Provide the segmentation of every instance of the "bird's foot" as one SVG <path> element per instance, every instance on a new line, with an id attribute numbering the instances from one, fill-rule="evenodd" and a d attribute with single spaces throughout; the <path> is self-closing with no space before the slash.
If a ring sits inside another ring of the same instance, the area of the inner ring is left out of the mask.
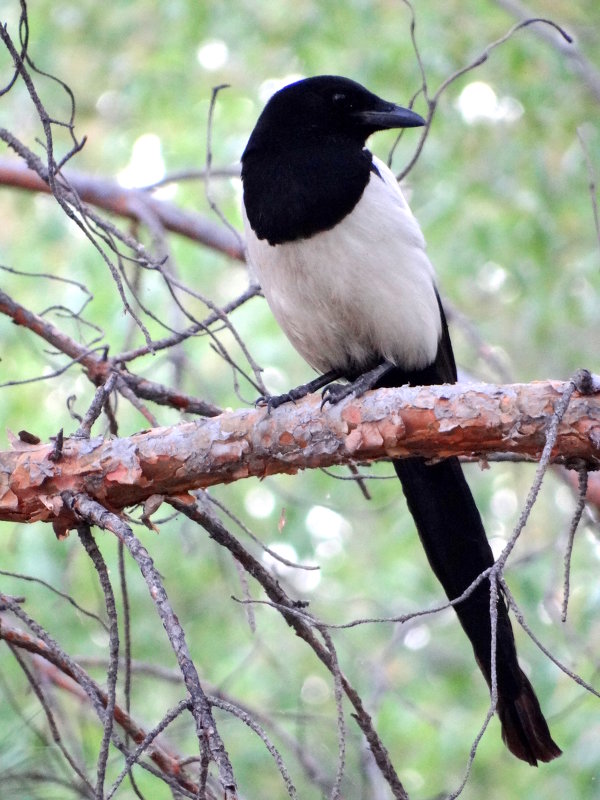
<path id="1" fill-rule="evenodd" d="M 259 397 L 255 402 L 256 406 L 267 408 L 268 413 L 282 405 L 288 402 L 295 402 L 302 399 L 309 394 L 322 388 L 338 378 L 342 377 L 342 373 L 337 370 L 331 370 L 307 383 L 294 388 L 288 392 L 275 396 L 267 395 Z"/>
<path id="2" fill-rule="evenodd" d="M 280 395 L 261 395 L 255 402 L 255 406 L 260 407 L 266 407 L 269 414 L 273 410 L 286 403 L 291 402 L 295 403 L 297 399 L 302 399 L 308 392 L 301 393 L 305 386 L 305 384 Z"/>
<path id="3" fill-rule="evenodd" d="M 327 402 L 334 406 L 347 397 L 354 394 L 355 382 L 347 384 L 333 383 L 324 388 L 321 395 L 321 410 Z"/>
<path id="4" fill-rule="evenodd" d="M 373 388 L 377 383 L 381 377 L 391 370 L 395 368 L 394 364 L 386 360 L 374 368 L 362 374 L 352 382 L 348 384 L 339 384 L 333 383 L 325 387 L 322 393 L 321 409 L 327 403 L 334 405 L 349 396 L 360 397 L 367 391 Z"/>

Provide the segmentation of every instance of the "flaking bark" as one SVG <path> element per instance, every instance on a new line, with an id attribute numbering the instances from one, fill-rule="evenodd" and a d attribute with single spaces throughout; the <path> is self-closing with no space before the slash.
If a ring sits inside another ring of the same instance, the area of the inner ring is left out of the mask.
<path id="1" fill-rule="evenodd" d="M 320 396 L 312 396 L 299 403 L 285 405 L 270 413 L 265 408 L 237 410 L 216 417 L 148 430 L 123 439 L 65 438 L 60 460 L 50 460 L 53 444 L 31 444 L 15 439 L 11 450 L 0 453 L 0 520 L 24 522 L 47 520 L 72 528 L 72 520 L 61 499 L 61 492 L 86 493 L 113 511 L 144 502 L 153 495 L 177 496 L 194 489 L 254 476 L 259 478 L 278 473 L 294 473 L 298 470 L 418 454 L 433 459 L 457 454 L 486 460 L 498 454 L 511 454 L 524 460 L 537 460 L 545 443 L 545 433 L 555 407 L 568 384 L 559 381 L 497 386 L 487 384 L 385 389 L 320 410 Z M 600 465 L 600 391 L 585 395 L 575 392 L 560 425 L 552 462 L 597 469 Z"/>

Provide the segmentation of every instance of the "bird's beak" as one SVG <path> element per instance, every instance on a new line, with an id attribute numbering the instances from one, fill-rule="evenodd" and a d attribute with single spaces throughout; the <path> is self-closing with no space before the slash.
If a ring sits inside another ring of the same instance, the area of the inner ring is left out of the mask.
<path id="1" fill-rule="evenodd" d="M 425 119 L 413 111 L 391 103 L 382 103 L 382 107 L 377 109 L 354 112 L 353 116 L 357 121 L 365 127 L 374 131 L 388 129 L 417 127 L 426 125 Z"/>

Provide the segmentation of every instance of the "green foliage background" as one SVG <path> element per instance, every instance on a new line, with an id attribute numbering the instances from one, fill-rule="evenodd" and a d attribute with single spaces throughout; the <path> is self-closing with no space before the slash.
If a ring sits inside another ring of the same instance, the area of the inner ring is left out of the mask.
<path id="1" fill-rule="evenodd" d="M 516 381 L 566 377 L 582 365 L 598 372 L 600 255 L 588 184 L 600 171 L 598 101 L 560 53 L 529 29 L 521 30 L 476 70 L 460 78 L 442 95 L 426 147 L 407 180 L 412 206 L 425 232 L 444 295 L 472 324 Z M 215 167 L 236 163 L 262 104 L 260 86 L 286 76 L 334 73 L 351 76 L 383 96 L 406 104 L 421 82 L 410 38 L 410 12 L 401 0 L 193 2 L 30 0 L 31 54 L 38 66 L 66 81 L 77 100 L 77 131 L 89 139 L 72 167 L 101 176 L 114 176 L 128 165 L 136 139 L 150 132 L 159 137 L 167 172 L 204 166 L 211 87 L 228 82 L 216 106 L 212 144 Z M 314 471 L 260 482 L 250 480 L 211 491 L 266 542 L 322 567 L 317 580 L 313 574 L 287 570 L 281 579 L 322 618 L 338 623 L 365 616 L 393 616 L 435 604 L 442 594 L 426 566 L 396 481 L 370 481 L 373 500 L 367 504 L 355 485 Z M 242 607 L 229 598 L 244 594 L 230 559 L 197 530 L 178 519 L 159 522 L 160 536 L 139 529 L 162 574 L 207 685 L 221 688 L 305 738 L 324 772 L 333 778 L 337 753 L 333 688 L 325 672 L 271 608 L 257 607 L 254 634 Z M 334 633 L 342 667 L 367 700 L 402 780 L 414 799 L 440 796 L 459 785 L 470 747 L 487 709 L 487 694 L 459 625 L 449 611 L 402 627 L 389 624 L 367 625 Z M 559 623 L 563 550 L 574 499 L 561 480 L 550 475 L 508 572 L 509 583 L 535 631 L 558 658 L 592 682 L 597 679 L 599 612 L 597 527 L 583 528 L 576 542 L 568 623 Z M 565 676 L 519 631 L 519 650 L 565 756 L 534 771 L 505 752 L 495 720 L 482 741 L 464 799 L 600 797 L 600 706 Z M 0 263 L 18 270 L 70 277 L 94 293 L 84 316 L 103 328 L 111 353 L 144 341 L 123 312 L 117 292 L 102 261 L 50 199 L 4 188 L 0 193 Z M 496 2 L 416 0 L 417 40 L 430 89 L 471 61 L 515 22 Z M 0 797 L 65 797 L 65 790 L 47 781 L 16 785 L 10 776 L 49 765 L 50 755 L 33 732 L 44 719 L 6 647 L 0 652 L 0 787 Z M 43 577 L 101 614 L 102 603 L 91 568 L 75 537 L 58 544 L 47 526 L 2 525 L 2 569 Z M 64 402 L 73 393 L 78 411 L 85 411 L 93 389 L 75 367 L 51 381 L 3 387 L 0 392 L 2 449 L 5 428 L 30 430 L 43 438 L 76 429 Z M 185 344 L 183 375 L 165 354 L 145 358 L 142 369 L 153 378 L 225 406 L 239 407 L 228 366 L 200 338 Z M 288 345 L 262 300 L 254 299 L 232 317 L 274 392 L 310 378 L 308 369 Z M 71 653 L 104 656 L 105 632 L 42 587 L 3 576 L 2 591 L 26 595 L 26 607 Z M 511 533 L 534 473 L 530 465 L 492 465 L 491 470 L 468 469 L 490 535 L 498 545 Z M 219 304 L 235 297 L 247 278 L 241 265 L 173 236 L 170 244 L 180 277 Z M 267 751 L 237 720 L 218 717 L 245 798 L 284 797 L 286 792 Z M 23 380 L 62 363 L 26 331 L 0 318 L 0 383 Z M 600 69 L 600 14 L 596 0 L 539 0 L 530 13 L 550 17 L 571 32 L 593 68 Z M 175 663 L 141 580 L 131 571 L 134 658 L 174 668 Z M 81 291 L 47 280 L 0 272 L 1 288 L 38 313 L 55 303 L 75 308 L 84 300 Z M 466 122 L 457 105 L 462 89 L 480 80 L 523 108 L 517 120 Z M 0 99 L 0 124 L 31 146 L 41 130 L 22 84 Z M 143 676 L 136 684 L 132 712 L 148 726 L 181 697 L 181 688 Z M 349 718 L 349 749 L 344 798 L 370 797 L 358 732 Z M 458 362 L 473 376 L 494 380 L 498 375 L 478 356 L 465 327 L 452 326 Z M 235 180 L 214 181 L 211 191 L 229 220 L 240 229 L 239 188 Z M 175 313 L 162 283 L 144 275 L 141 295 L 164 319 Z M 202 182 L 178 184 L 175 202 L 210 215 Z M 78 746 L 91 758 L 100 736 L 95 723 L 73 702 L 72 713 L 84 732 Z M 69 114 L 65 94 L 52 83 L 36 80 L 46 106 L 60 119 Z M 226 44 L 228 58 L 217 71 L 202 67 L 196 52 L 213 40 Z M 277 737 L 303 799 L 320 797 Z M 146 427 L 144 419 L 122 403 L 119 414 L 121 436 Z M 394 167 L 400 170 L 413 153 L 417 137 L 409 132 L 395 152 Z M 91 335 L 54 311 L 50 317 L 76 338 Z M 12 0 L 0 9 L 14 36 L 19 9 Z M 170 796 L 142 773 L 139 785 L 154 799 Z M 116 571 L 115 543 L 100 533 L 102 551 Z M 382 133 L 370 143 L 385 158 L 394 136 Z M 175 424 L 181 416 L 159 407 L 160 424 Z M 0 80 L 12 74 L 8 56 L 1 52 Z M 180 723 L 175 728 L 183 749 L 192 733 Z M 376 465 L 370 474 L 389 477 L 390 466 Z M 242 394 L 251 403 L 256 393 L 245 383 Z M 202 318 L 202 306 L 187 300 L 190 309 Z M 125 784 L 118 797 L 134 796 Z"/>

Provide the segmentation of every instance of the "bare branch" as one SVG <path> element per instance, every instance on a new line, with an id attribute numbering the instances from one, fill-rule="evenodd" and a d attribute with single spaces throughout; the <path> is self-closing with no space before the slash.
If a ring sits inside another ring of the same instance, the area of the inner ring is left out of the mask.
<path id="1" fill-rule="evenodd" d="M 362 698 L 349 681 L 340 671 L 336 661 L 327 646 L 323 645 L 312 628 L 319 630 L 320 624 L 307 612 L 301 608 L 302 604 L 291 599 L 267 569 L 233 537 L 214 515 L 208 504 L 200 505 L 189 498 L 173 498 L 168 499 L 173 507 L 204 528 L 215 541 L 230 551 L 233 556 L 243 567 L 262 587 L 272 603 L 280 612 L 287 623 L 303 641 L 311 647 L 319 659 L 341 685 L 346 696 L 354 709 L 354 717 L 365 737 L 382 775 L 388 783 L 395 800 L 408 800 L 408 797 L 385 747 L 373 725 L 371 717 L 364 706 Z"/>
<path id="2" fill-rule="evenodd" d="M 582 52 L 576 43 L 572 41 L 567 41 L 556 31 L 544 26 L 536 26 L 533 30 L 536 35 L 556 49 L 562 56 L 566 58 L 573 71 L 580 76 L 585 84 L 596 100 L 600 102 L 600 72 Z M 517 0 L 495 0 L 496 4 L 519 20 L 524 21 L 534 16 L 528 8 Z"/>
<path id="3" fill-rule="evenodd" d="M 185 331 L 152 342 L 152 353 L 160 350 L 169 348 L 199 333 L 203 333 L 209 326 L 218 321 L 249 300 L 261 294 L 261 288 L 255 283 L 251 283 L 241 295 L 213 312 L 204 320 L 188 327 Z M 150 350 L 147 345 L 130 351 L 121 353 L 114 359 L 120 363 L 128 362 L 143 355 L 149 354 Z"/>
<path id="4" fill-rule="evenodd" d="M 211 419 L 151 430 L 123 439 L 65 439 L 59 466 L 48 460 L 52 445 L 15 443 L 16 450 L 0 453 L 0 519 L 16 521 L 55 520 L 57 526 L 73 527 L 73 521 L 63 507 L 62 491 L 86 492 L 115 509 L 138 504 L 152 495 L 178 495 L 194 489 L 254 476 L 296 472 L 301 469 L 417 455 L 433 459 L 465 454 L 490 460 L 495 453 L 514 453 L 527 460 L 538 460 L 545 445 L 547 425 L 570 382 L 541 382 L 532 384 L 494 385 L 453 385 L 379 390 L 319 412 L 320 396 L 311 396 L 296 405 L 282 406 L 270 415 L 266 409 L 237 410 Z M 551 451 L 552 463 L 586 462 L 592 470 L 600 465 L 600 378 L 591 378 L 594 394 L 574 392 Z"/>
<path id="5" fill-rule="evenodd" d="M 91 405 L 82 420 L 79 428 L 73 435 L 74 437 L 89 438 L 92 426 L 99 416 L 105 403 L 113 390 L 117 382 L 118 376 L 116 373 L 112 373 L 108 378 L 105 384 L 98 387 Z"/>
<path id="6" fill-rule="evenodd" d="M 219 408 L 210 403 L 151 381 L 119 368 L 119 356 L 112 359 L 106 358 L 106 347 L 98 345 L 91 349 L 77 342 L 48 321 L 24 307 L 0 290 L 0 312 L 12 318 L 15 324 L 24 326 L 72 359 L 65 369 L 75 364 L 81 364 L 90 380 L 96 385 L 100 385 L 107 380 L 111 372 L 116 371 L 119 376 L 119 387 L 125 385 L 133 390 L 137 397 L 154 401 L 158 404 L 167 405 L 187 412 L 214 416 L 221 412 Z M 49 377 L 45 375 L 34 380 L 40 380 Z M 103 351 L 101 355 L 97 355 L 99 350 Z"/>
<path id="7" fill-rule="evenodd" d="M 78 528 L 79 537 L 98 574 L 99 581 L 104 595 L 106 609 L 110 624 L 109 631 L 109 664 L 107 674 L 107 701 L 103 737 L 98 757 L 97 768 L 96 796 L 97 800 L 104 800 L 104 786 L 111 738 L 112 734 L 116 701 L 116 687 L 118 672 L 119 642 L 117 613 L 114 595 L 107 567 L 92 535 L 89 524 L 83 523 Z"/>
<path id="8" fill-rule="evenodd" d="M 219 771 L 219 777 L 224 794 L 224 800 L 236 800 L 237 796 L 235 780 L 229 758 L 215 724 L 209 702 L 201 686 L 197 671 L 188 649 L 183 629 L 171 606 L 159 574 L 148 552 L 133 533 L 130 527 L 120 518 L 86 495 L 64 492 L 63 499 L 80 519 L 112 532 L 123 542 L 138 565 L 145 580 L 178 662 L 191 700 L 191 711 L 195 721 L 198 740 L 202 752 L 207 748 Z"/>
<path id="9" fill-rule="evenodd" d="M 33 654 L 42 663 L 47 661 L 73 682 L 71 687 L 83 700 L 92 691 L 96 702 L 100 703 L 100 708 L 106 707 L 108 700 L 106 693 L 77 665 L 56 647 L 54 643 L 49 644 L 45 639 L 35 636 L 6 623 L 3 618 L 0 628 L 0 638 L 15 647 Z M 171 784 L 175 784 L 180 790 L 190 792 L 195 798 L 198 787 L 183 773 L 180 761 L 164 748 L 155 743 L 150 746 L 146 745 L 146 752 L 159 769 L 162 777 Z M 114 719 L 137 744 L 145 741 L 147 734 L 124 709 L 115 704 Z M 141 764 L 147 770 L 149 765 Z M 5 599 L 3 594 L 0 598 Z"/>
<path id="10" fill-rule="evenodd" d="M 68 750 L 63 741 L 53 714 L 51 708 L 47 702 L 39 682 L 21 654 L 17 646 L 9 642 L 9 648 L 25 675 L 31 687 L 42 707 L 46 716 L 52 739 L 73 771 L 79 778 L 85 790 L 87 798 L 95 798 L 94 788 L 87 777 L 83 767 Z"/>
<path id="11" fill-rule="evenodd" d="M 240 235 L 235 236 L 228 228 L 217 225 L 196 212 L 181 208 L 170 202 L 156 198 L 148 190 L 125 188 L 113 180 L 102 178 L 71 170 L 63 170 L 62 174 L 83 201 L 119 216 L 134 220 L 140 220 L 140 208 L 146 207 L 157 219 L 163 228 L 218 251 L 238 261 L 245 261 L 244 250 Z M 49 185 L 42 180 L 36 172 L 13 159 L 0 158 L 0 185 L 7 186 L 33 192 L 52 193 Z"/>
<path id="12" fill-rule="evenodd" d="M 473 61 L 457 70 L 445 79 L 433 95 L 429 95 L 423 69 L 421 64 L 422 84 L 422 90 L 428 105 L 428 114 L 426 123 L 414 153 L 409 162 L 397 176 L 398 181 L 402 180 L 411 170 L 419 158 L 429 133 L 434 115 L 440 98 L 449 86 L 462 76 L 475 69 L 487 61 L 493 51 L 506 42 L 517 32 L 523 28 L 531 26 L 538 27 L 548 27 L 561 36 L 565 42 L 571 45 L 572 40 L 569 34 L 556 23 L 549 19 L 529 16 L 512 26 L 508 32 L 485 47 L 483 51 Z M 413 45 L 418 58 L 418 49 L 415 38 L 413 20 Z M 410 4 L 405 0 L 405 4 L 412 8 Z"/>
<path id="13" fill-rule="evenodd" d="M 567 618 L 567 612 L 570 593 L 570 578 L 571 560 L 574 542 L 575 534 L 583 513 L 585 506 L 588 487 L 588 471 L 583 465 L 578 471 L 578 487 L 579 491 L 577 501 L 577 505 L 570 525 L 564 559 L 563 603 L 561 617 L 561 621 L 565 622 Z"/>
<path id="14" fill-rule="evenodd" d="M 597 241 L 600 247 L 600 215 L 598 207 L 598 199 L 597 192 L 598 192 L 596 172 L 590 154 L 583 127 L 577 129 L 577 135 L 581 146 L 588 171 L 589 179 L 589 190 Z"/>

